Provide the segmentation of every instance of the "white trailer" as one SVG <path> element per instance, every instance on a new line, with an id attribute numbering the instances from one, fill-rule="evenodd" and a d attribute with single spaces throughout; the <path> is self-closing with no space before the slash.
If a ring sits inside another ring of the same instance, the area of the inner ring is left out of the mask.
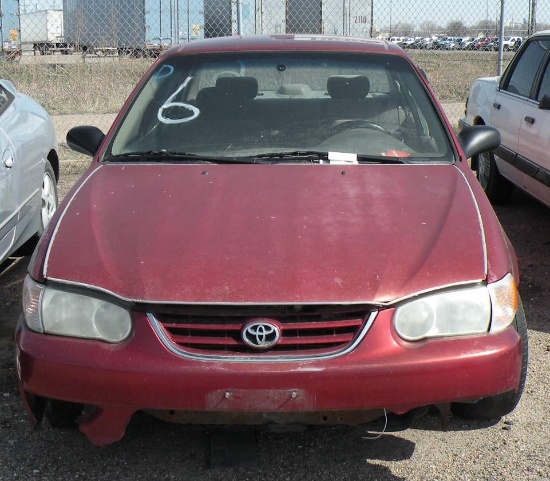
<path id="1" fill-rule="evenodd" d="M 24 46 L 32 46 L 34 53 L 44 55 L 58 51 L 64 54 L 69 53 L 70 49 L 69 45 L 65 42 L 63 34 L 63 10 L 42 10 L 33 12 L 21 13 L 20 18 L 21 42 Z"/>
<path id="2" fill-rule="evenodd" d="M 193 0 L 185 6 L 183 0 L 63 0 L 65 35 L 65 39 L 78 50 L 91 53 L 106 54 L 116 51 L 119 55 L 155 57 L 171 45 L 194 40 L 204 36 L 205 13 L 204 0 Z"/>

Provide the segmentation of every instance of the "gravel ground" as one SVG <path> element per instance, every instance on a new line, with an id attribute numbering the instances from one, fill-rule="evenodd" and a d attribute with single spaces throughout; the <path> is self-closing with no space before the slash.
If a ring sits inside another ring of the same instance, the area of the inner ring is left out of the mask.
<path id="1" fill-rule="evenodd" d="M 516 194 L 512 204 L 496 208 L 502 224 L 516 248 L 523 277 L 520 288 L 529 326 L 530 358 L 528 377 L 523 398 L 515 411 L 505 418 L 491 423 L 451 419 L 448 431 L 444 432 L 439 428 L 439 420 L 432 412 L 415 421 L 410 429 L 404 432 L 384 434 L 376 439 L 362 427 L 314 428 L 301 431 L 277 432 L 263 429 L 250 434 L 256 440 L 252 452 L 244 446 L 234 459 L 235 466 L 223 467 L 223 460 L 212 467 L 208 461 L 216 458 L 211 441 L 220 432 L 201 427 L 189 427 L 165 423 L 143 416 L 133 418 L 122 441 L 105 447 L 92 446 L 78 431 L 55 431 L 45 423 L 37 431 L 30 428 L 18 394 L 14 362 L 13 330 L 20 310 L 20 293 L 28 258 L 11 259 L 0 267 L 0 480 L 183 480 L 290 480 L 451 480 L 493 481 L 510 480 L 549 481 L 550 410 L 548 404 L 550 389 L 550 304 L 546 296 L 550 291 L 550 210 L 521 194 Z M 65 164 L 60 190 L 64 194 L 79 175 L 85 162 Z"/>

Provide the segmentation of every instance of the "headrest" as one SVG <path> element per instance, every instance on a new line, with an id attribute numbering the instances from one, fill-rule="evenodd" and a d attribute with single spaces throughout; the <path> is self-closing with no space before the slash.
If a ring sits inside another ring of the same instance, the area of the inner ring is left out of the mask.
<path id="1" fill-rule="evenodd" d="M 227 76 L 225 77 L 219 77 L 216 81 L 216 88 L 217 88 L 224 92 L 237 92 L 242 94 L 245 99 L 253 100 L 258 93 L 258 80 L 254 77 L 243 77 Z"/>
<path id="2" fill-rule="evenodd" d="M 358 75 L 356 76 L 332 76 L 327 79 L 327 90 L 330 96 L 335 99 L 362 99 L 366 97 L 370 89 L 370 84 L 369 79 L 365 76 Z"/>
<path id="3" fill-rule="evenodd" d="M 217 90 L 213 87 L 208 87 L 199 91 L 196 98 L 196 104 L 199 109 L 203 112 L 208 112 L 214 110 L 217 105 L 219 97 L 217 94 Z"/>
<path id="4" fill-rule="evenodd" d="M 242 111 L 245 101 L 244 97 L 241 92 L 227 91 L 223 91 L 215 87 L 207 87 L 198 92 L 196 100 L 196 105 L 202 113 L 206 115 L 227 116 L 232 116 Z"/>

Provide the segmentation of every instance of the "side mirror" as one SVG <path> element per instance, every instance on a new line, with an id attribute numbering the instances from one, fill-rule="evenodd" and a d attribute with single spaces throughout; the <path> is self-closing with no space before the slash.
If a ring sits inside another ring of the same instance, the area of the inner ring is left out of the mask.
<path id="1" fill-rule="evenodd" d="M 69 130 L 66 137 L 67 143 L 70 148 L 80 153 L 94 157 L 105 137 L 104 133 L 99 128 L 92 126 L 78 126 Z"/>
<path id="2" fill-rule="evenodd" d="M 466 126 L 458 135 L 458 139 L 467 159 L 484 152 L 490 151 L 495 149 L 500 145 L 501 137 L 499 131 L 493 127 L 482 125 L 475 126 Z"/>

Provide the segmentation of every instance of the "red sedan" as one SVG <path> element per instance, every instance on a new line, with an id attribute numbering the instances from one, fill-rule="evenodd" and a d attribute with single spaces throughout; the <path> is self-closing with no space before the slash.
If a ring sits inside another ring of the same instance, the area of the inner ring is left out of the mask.
<path id="1" fill-rule="evenodd" d="M 406 428 L 418 412 L 432 405 L 471 418 L 495 418 L 510 412 L 520 399 L 527 368 L 526 322 L 517 289 L 519 276 L 514 252 L 466 159 L 496 147 L 501 137 L 491 127 L 468 127 L 456 137 L 423 75 L 400 48 L 384 41 L 295 35 L 212 39 L 174 47 L 158 58 L 131 95 L 108 134 L 93 127 L 74 127 L 67 136 L 69 146 L 95 159 L 64 200 L 34 254 L 23 289 L 23 314 L 17 326 L 17 363 L 22 398 L 35 423 L 45 414 L 54 427 L 77 426 L 96 445 L 120 440 L 132 415 L 140 410 L 166 420 L 184 423 L 292 423 L 319 424 L 380 422 L 384 429 Z"/>

